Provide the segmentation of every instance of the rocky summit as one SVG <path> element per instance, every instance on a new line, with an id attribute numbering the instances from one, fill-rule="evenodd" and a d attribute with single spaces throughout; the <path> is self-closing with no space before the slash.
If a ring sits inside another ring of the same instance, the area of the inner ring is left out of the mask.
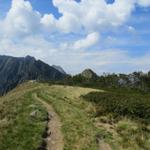
<path id="1" fill-rule="evenodd" d="M 98 76 L 95 72 L 90 69 L 86 69 L 81 73 L 81 77 L 82 76 L 88 79 L 96 79 Z"/>

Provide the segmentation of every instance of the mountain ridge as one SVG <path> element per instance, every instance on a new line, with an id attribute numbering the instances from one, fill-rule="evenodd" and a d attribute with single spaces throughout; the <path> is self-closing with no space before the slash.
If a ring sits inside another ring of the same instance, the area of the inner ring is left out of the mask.
<path id="1" fill-rule="evenodd" d="M 0 55 L 0 95 L 4 94 L 5 93 L 13 88 L 20 83 L 21 83 L 27 80 L 39 80 L 44 81 L 51 80 L 55 81 L 58 80 L 62 80 L 64 77 L 65 79 L 66 74 L 63 73 L 51 66 L 50 66 L 42 61 L 41 60 L 37 60 L 33 57 L 28 55 L 29 56 L 23 57 L 17 57 L 2 55 Z"/>
<path id="2" fill-rule="evenodd" d="M 60 72 L 67 75 L 67 74 L 61 66 L 53 65 L 51 66 Z"/>

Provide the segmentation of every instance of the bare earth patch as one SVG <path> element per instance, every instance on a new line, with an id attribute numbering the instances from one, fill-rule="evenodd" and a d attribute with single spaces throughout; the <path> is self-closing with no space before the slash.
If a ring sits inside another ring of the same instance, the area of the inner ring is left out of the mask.
<path id="1" fill-rule="evenodd" d="M 100 141 L 99 144 L 99 150 L 112 150 L 110 146 L 108 146 L 110 145 L 102 141 Z"/>
<path id="2" fill-rule="evenodd" d="M 51 105 L 50 105 L 38 97 L 36 96 L 38 95 L 34 94 L 34 98 L 43 104 L 43 106 L 47 109 L 49 117 L 48 126 L 47 125 L 48 130 L 47 133 L 48 131 L 47 135 L 48 135 L 46 139 L 47 150 L 63 150 L 64 144 L 63 136 L 61 132 L 61 122 L 58 116 L 55 112 Z"/>

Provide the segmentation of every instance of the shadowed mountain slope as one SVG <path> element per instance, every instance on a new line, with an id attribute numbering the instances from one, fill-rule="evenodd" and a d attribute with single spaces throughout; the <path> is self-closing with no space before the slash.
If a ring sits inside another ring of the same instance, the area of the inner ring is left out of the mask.
<path id="1" fill-rule="evenodd" d="M 0 95 L 1 95 L 5 93 L 13 88 L 18 84 L 23 82 L 27 80 L 40 80 L 44 81 L 51 80 L 56 81 L 54 80 L 59 80 L 63 79 L 66 75 L 53 67 L 45 63 L 40 60 L 37 60 L 33 57 L 29 56 L 17 58 L 17 57 L 4 56 L 0 56 Z"/>

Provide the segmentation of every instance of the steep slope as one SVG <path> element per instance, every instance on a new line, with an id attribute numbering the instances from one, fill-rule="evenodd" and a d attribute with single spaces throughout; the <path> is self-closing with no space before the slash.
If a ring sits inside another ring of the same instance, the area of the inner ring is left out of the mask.
<path id="1" fill-rule="evenodd" d="M 0 56 L 0 95 L 7 92 L 8 91 L 13 88 L 18 84 L 23 82 L 27 80 L 60 80 L 64 78 L 67 75 L 63 73 L 45 63 L 30 56 L 19 58 L 7 56 Z"/>
<path id="2" fill-rule="evenodd" d="M 61 66 L 52 65 L 52 67 L 59 71 L 60 72 L 64 74 L 67 74 Z"/>

